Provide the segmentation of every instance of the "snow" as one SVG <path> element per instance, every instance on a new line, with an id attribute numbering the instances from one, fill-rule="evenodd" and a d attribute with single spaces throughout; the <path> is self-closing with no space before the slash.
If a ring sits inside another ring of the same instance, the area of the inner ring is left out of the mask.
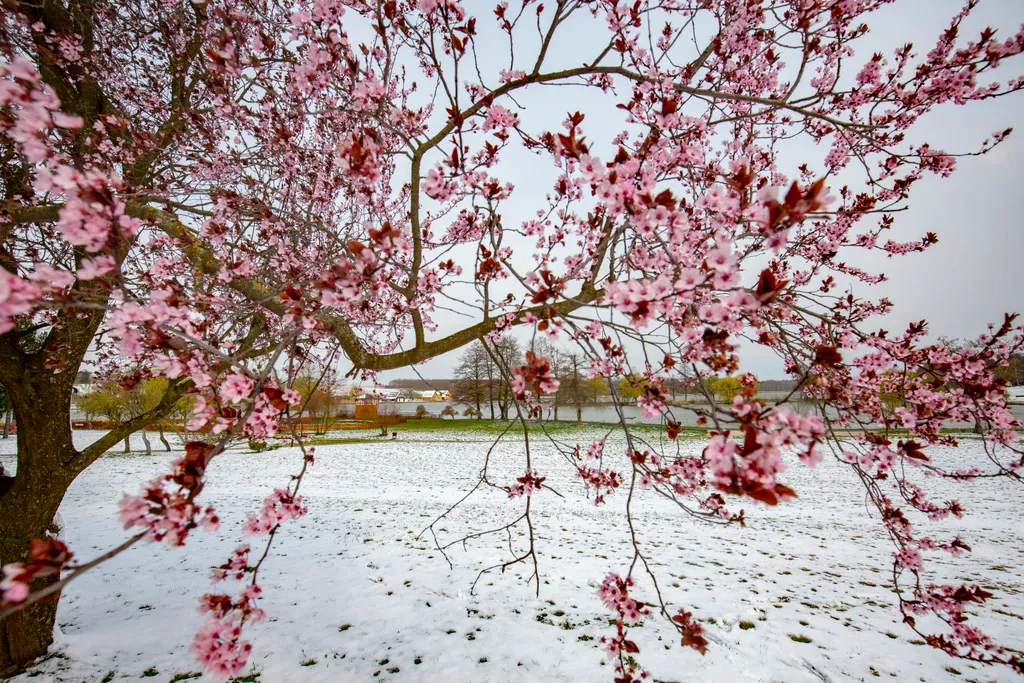
<path id="1" fill-rule="evenodd" d="M 532 569 L 521 565 L 483 576 L 474 595 L 469 590 L 480 569 L 507 558 L 508 537 L 490 535 L 450 549 L 452 570 L 423 529 L 471 487 L 492 439 L 488 434 L 450 431 L 375 443 L 322 446 L 302 488 L 310 514 L 283 527 L 261 573 L 268 621 L 246 629 L 254 647 L 252 664 L 262 683 L 317 681 L 612 681 L 612 666 L 604 665 L 598 638 L 613 631 L 594 590 L 609 570 L 625 574 L 630 558 L 621 492 L 598 508 L 585 498 L 567 463 L 548 445 L 531 441 L 534 467 L 565 499 L 544 491 L 533 497 L 541 574 L 540 598 L 526 581 Z M 641 649 L 639 661 L 660 681 L 865 681 L 1015 681 L 1011 672 L 954 660 L 914 640 L 917 636 L 902 625 L 886 582 L 891 548 L 863 503 L 863 491 L 844 466 L 828 459 L 814 471 L 795 464 L 783 479 L 801 495 L 797 501 L 771 509 L 747 504 L 748 526 L 706 526 L 645 492 L 634 503 L 639 538 L 653 559 L 662 593 L 674 610 L 682 606 L 702 620 L 712 641 L 706 657 L 680 646 L 674 632 L 655 618 L 630 633 Z M 97 681 L 113 670 L 115 680 L 149 675 L 156 682 L 199 670 L 187 650 L 201 617 L 195 609 L 199 595 L 210 590 L 209 567 L 222 563 L 240 542 L 243 517 L 300 467 L 301 455 L 292 447 L 255 454 L 239 447 L 215 459 L 203 497 L 216 505 L 224 523 L 217 534 L 195 533 L 184 550 L 148 545 L 134 548 L 67 586 L 60 604 L 57 654 L 15 681 Z M 929 486 L 954 487 L 969 516 L 937 527 L 960 534 L 975 551 L 955 560 L 939 555 L 930 564 L 942 578 L 975 581 L 997 594 L 976 621 L 1000 642 L 1020 648 L 1024 624 L 1024 525 L 1024 488 L 1001 482 L 958 484 L 930 481 Z M 126 538 L 115 517 L 120 494 L 165 471 L 172 454 L 112 455 L 100 459 L 74 482 L 61 507 L 68 543 L 83 560 L 108 549 Z M 441 542 L 502 525 L 519 515 L 523 502 L 491 489 L 478 493 L 436 526 Z M 491 456 L 492 480 L 507 483 L 523 471 L 523 441 L 505 438 Z M 964 461 L 983 456 L 979 444 L 965 439 L 962 451 L 941 456 Z M 585 427 L 570 438 L 585 444 L 603 434 Z M 641 579 L 635 597 L 653 599 L 652 587 Z M 698 451 L 703 442 L 692 439 L 682 448 Z M 14 457 L 0 457 L 10 469 Z"/>

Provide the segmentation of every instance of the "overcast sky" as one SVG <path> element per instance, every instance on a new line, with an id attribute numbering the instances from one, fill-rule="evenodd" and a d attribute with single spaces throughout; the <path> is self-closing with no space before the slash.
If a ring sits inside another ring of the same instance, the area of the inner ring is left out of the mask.
<path id="1" fill-rule="evenodd" d="M 965 107 L 943 106 L 918 123 L 915 139 L 927 140 L 935 147 L 952 152 L 974 151 L 990 133 L 1010 127 L 1018 129 L 1009 139 L 989 155 L 959 159 L 957 171 L 948 180 L 929 175 L 914 187 L 910 209 L 898 214 L 893 239 L 915 240 L 929 230 L 939 235 L 939 243 L 924 253 L 887 260 L 882 256 L 873 260 L 891 279 L 874 290 L 873 296 L 888 296 L 896 304 L 893 314 L 876 325 L 898 331 L 910 321 L 928 319 L 933 336 L 973 337 L 983 332 L 989 322 L 1000 322 L 1004 312 L 1024 311 L 1018 263 L 1024 254 L 1021 218 L 1024 213 L 1024 187 L 1017 171 L 1024 154 L 1024 95 L 1018 94 Z M 870 23 L 873 32 L 855 47 L 863 59 L 875 51 L 890 53 L 896 45 L 914 41 L 917 53 L 926 54 L 961 3 L 944 0 L 911 0 L 883 10 Z M 592 142 L 604 130 L 620 130 L 613 110 L 588 110 L 588 97 L 581 97 L 581 89 L 549 88 L 518 99 L 528 111 L 547 110 L 563 118 L 568 111 L 579 109 L 588 113 L 586 125 Z M 540 159 L 523 154 L 505 175 L 517 185 L 515 208 L 504 208 L 506 221 L 527 219 L 535 208 L 526 199 L 533 193 L 547 191 L 555 169 L 539 167 Z M 998 29 L 997 38 L 1007 39 L 1024 23 L 1024 0 L 983 0 L 975 18 L 963 28 L 962 35 L 975 36 L 986 24 Z M 741 367 L 765 379 L 784 377 L 780 362 L 761 348 L 744 348 Z M 415 369 L 425 378 L 450 378 L 459 351 L 422 364 Z M 434 338 L 452 332 L 465 320 L 439 312 L 436 317 L 440 327 Z M 380 381 L 417 376 L 411 368 L 381 373 Z M 1002 81 L 1024 72 L 1018 60 L 999 72 Z M 820 160 L 827 150 L 818 150 L 813 157 Z M 471 259 L 471 250 L 455 258 Z M 586 32 L 583 23 L 574 30 Z M 463 266 L 471 272 L 471 260 Z"/>

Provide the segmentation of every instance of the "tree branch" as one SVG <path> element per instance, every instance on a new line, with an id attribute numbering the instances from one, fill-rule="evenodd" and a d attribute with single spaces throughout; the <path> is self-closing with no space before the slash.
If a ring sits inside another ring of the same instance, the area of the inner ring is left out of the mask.
<path id="1" fill-rule="evenodd" d="M 318 320 L 329 328 L 356 369 L 379 371 L 409 366 L 456 349 L 493 331 L 498 325 L 500 318 L 489 318 L 441 339 L 433 341 L 419 341 L 412 349 L 392 354 L 374 354 L 366 351 L 349 322 L 331 314 L 323 313 L 316 316 Z M 193 232 L 172 214 L 155 208 L 128 203 L 125 210 L 130 215 L 151 221 L 168 235 L 178 240 L 190 262 L 207 274 L 215 274 L 223 268 L 223 263 L 201 245 Z M 524 309 L 517 314 L 512 324 L 521 324 L 529 313 L 539 317 L 552 308 L 560 315 L 566 315 L 597 300 L 603 292 L 587 281 L 582 287 L 578 295 L 552 305 L 539 305 Z M 226 284 L 252 302 L 277 315 L 285 315 L 289 308 L 279 299 L 279 294 L 249 279 L 235 278 Z"/>
<path id="2" fill-rule="evenodd" d="M 76 454 L 74 458 L 67 466 L 76 474 L 81 472 L 113 446 L 134 433 L 147 427 L 171 412 L 177 402 L 191 388 L 191 379 L 174 384 L 169 384 L 160 402 L 156 407 L 129 420 L 109 431 L 92 444 Z"/>

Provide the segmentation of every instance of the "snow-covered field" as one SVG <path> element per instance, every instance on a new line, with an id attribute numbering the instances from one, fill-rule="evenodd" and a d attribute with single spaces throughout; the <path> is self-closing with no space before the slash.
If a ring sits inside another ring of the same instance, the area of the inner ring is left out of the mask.
<path id="1" fill-rule="evenodd" d="M 624 573 L 630 557 L 620 493 L 599 509 L 587 501 L 565 462 L 549 446 L 533 445 L 535 467 L 566 499 L 544 492 L 534 498 L 542 580 L 539 600 L 523 566 L 483 577 L 474 596 L 469 589 L 479 569 L 507 557 L 507 537 L 489 536 L 452 549 L 453 571 L 421 530 L 471 486 L 490 442 L 488 435 L 454 431 L 423 434 L 434 443 L 406 440 L 321 447 L 302 487 L 310 514 L 283 527 L 261 574 L 268 620 L 247 630 L 254 645 L 252 664 L 262 683 L 314 681 L 612 681 L 612 667 L 603 663 L 599 637 L 612 631 L 594 589 L 609 570 Z M 696 613 L 713 641 L 705 657 L 681 647 L 670 629 L 654 620 L 630 634 L 641 648 L 639 659 L 659 681 L 927 681 L 1017 681 L 1011 672 L 954 661 L 921 643 L 901 622 L 886 581 L 890 547 L 863 503 L 863 492 L 842 465 L 828 460 L 815 471 L 794 465 L 784 480 L 801 494 L 797 501 L 771 509 L 747 504 L 748 526 L 712 527 L 696 522 L 649 495 L 640 496 L 635 512 L 643 547 L 655 558 L 665 600 Z M 209 567 L 222 563 L 240 542 L 243 517 L 300 466 L 298 450 L 283 449 L 257 454 L 234 449 L 215 460 L 203 497 L 216 504 L 224 522 L 218 534 L 195 533 L 184 550 L 148 545 L 132 549 L 67 587 L 58 613 L 58 654 L 15 681 L 181 680 L 198 669 L 187 649 L 201 618 L 195 611 L 199 595 L 210 590 Z M 1001 642 L 1024 650 L 1024 486 L 988 483 L 956 485 L 968 516 L 954 524 L 974 552 L 954 561 L 944 557 L 931 564 L 945 577 L 975 581 L 997 595 L 977 621 Z M 67 494 L 62 510 L 68 543 L 83 560 L 114 546 L 126 536 L 116 521 L 116 500 L 166 468 L 171 454 L 106 456 L 82 475 Z M 441 540 L 501 525 L 519 514 L 522 503 L 491 490 L 474 496 L 438 526 Z M 522 441 L 500 444 L 492 459 L 492 479 L 507 482 L 522 470 Z M 980 457 L 981 450 L 967 441 L 960 458 Z M 585 429 L 572 437 L 586 443 L 599 434 Z M 636 597 L 650 598 L 649 586 L 640 581 Z"/>

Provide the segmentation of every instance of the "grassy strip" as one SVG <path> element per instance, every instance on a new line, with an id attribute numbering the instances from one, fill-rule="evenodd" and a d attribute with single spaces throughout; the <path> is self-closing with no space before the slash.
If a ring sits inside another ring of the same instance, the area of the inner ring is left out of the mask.
<path id="1" fill-rule="evenodd" d="M 377 430 L 367 430 L 371 433 L 348 437 L 317 437 L 311 442 L 315 445 L 374 443 L 391 440 L 392 433 L 397 433 L 400 440 L 415 441 L 445 442 L 450 440 L 431 438 L 431 435 L 441 432 L 477 435 L 488 440 L 506 431 L 509 423 L 501 420 L 478 420 L 474 419 L 450 420 L 435 418 L 426 418 L 389 426 L 387 436 L 381 436 Z M 581 425 L 572 422 L 544 422 L 544 429 L 550 434 L 571 434 L 584 430 L 616 429 L 616 424 L 592 423 L 586 422 Z M 653 436 L 664 432 L 664 427 L 656 424 L 636 424 L 629 427 L 641 434 Z M 507 430 L 509 436 L 521 436 L 523 432 L 521 423 L 514 422 L 511 428 Z M 707 429 L 694 427 L 682 429 L 683 434 L 706 435 Z M 540 426 L 535 423 L 530 423 L 531 433 L 540 434 Z"/>
<path id="2" fill-rule="evenodd" d="M 425 418 L 388 426 L 386 436 L 380 435 L 379 428 L 355 431 L 351 436 L 322 436 L 312 438 L 312 445 L 377 444 L 392 440 L 392 433 L 397 433 L 397 439 L 406 442 L 459 443 L 468 440 L 444 438 L 444 434 L 456 433 L 470 437 L 479 436 L 481 441 L 489 441 L 505 431 L 509 423 L 501 420 L 493 420 Z M 571 436 L 585 430 L 589 432 L 621 428 L 618 424 L 585 422 L 581 425 L 566 421 L 551 421 L 543 423 L 547 434 Z M 665 427 L 658 424 L 631 424 L 630 429 L 639 435 L 649 438 L 665 438 Z M 706 438 L 709 429 L 705 427 L 682 427 L 680 438 Z M 955 429 L 943 429 L 943 433 L 956 434 L 963 439 L 977 438 L 965 428 Z M 514 438 L 523 436 L 522 424 L 514 422 L 506 435 Z M 907 436 L 907 430 L 890 430 L 889 437 L 898 438 Z M 541 435 L 540 424 L 530 422 L 531 434 Z M 836 433 L 845 437 L 853 437 L 858 431 L 842 430 Z"/>

